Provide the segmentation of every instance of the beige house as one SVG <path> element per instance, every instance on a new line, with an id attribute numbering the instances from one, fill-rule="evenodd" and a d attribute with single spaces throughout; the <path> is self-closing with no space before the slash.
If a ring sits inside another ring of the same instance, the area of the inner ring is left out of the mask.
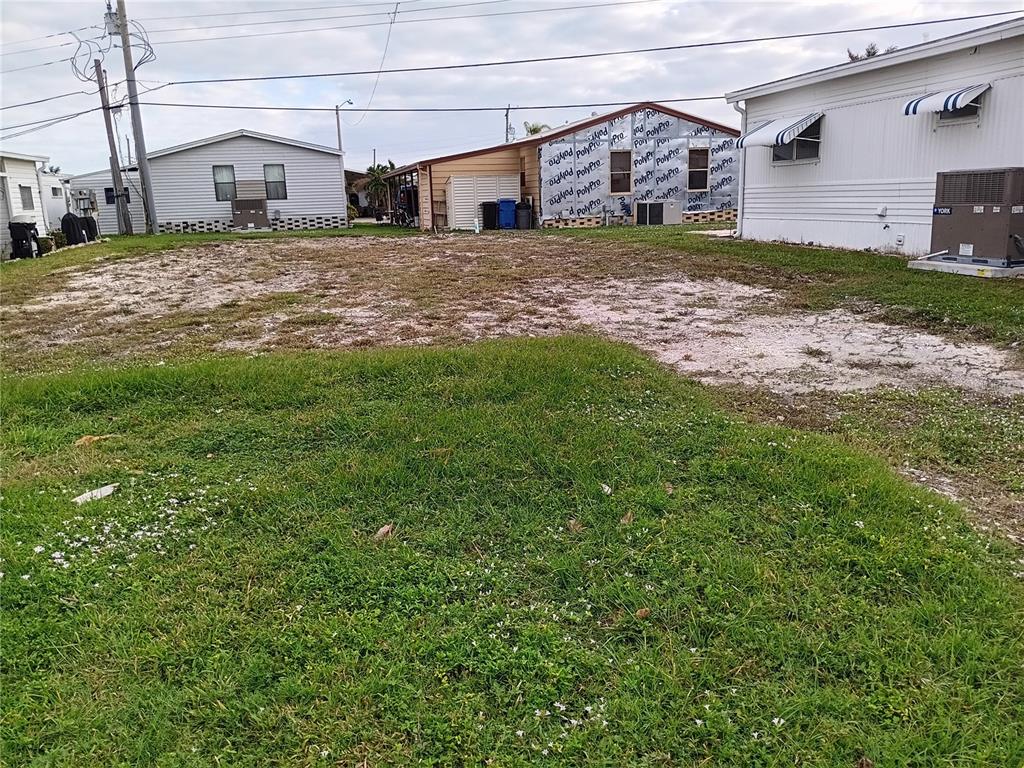
<path id="1" fill-rule="evenodd" d="M 480 216 L 480 203 L 506 198 L 530 203 L 535 225 L 590 224 L 611 222 L 653 224 L 733 218 L 738 184 L 735 139 L 740 133 L 733 128 L 654 103 L 643 102 L 504 144 L 425 160 L 400 167 L 388 175 L 392 209 L 403 209 L 423 229 L 471 229 Z"/>

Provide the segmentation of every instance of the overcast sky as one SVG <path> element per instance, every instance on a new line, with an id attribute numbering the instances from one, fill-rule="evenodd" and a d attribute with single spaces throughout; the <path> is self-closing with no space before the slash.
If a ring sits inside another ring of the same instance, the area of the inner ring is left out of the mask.
<path id="1" fill-rule="evenodd" d="M 538 0 L 404 0 L 393 24 L 384 68 L 474 62 L 626 49 L 882 24 L 1013 10 L 1020 2 L 762 2 L 663 0 Z M 845 61 L 847 47 L 862 49 L 870 42 L 901 47 L 1004 20 L 1000 18 L 897 30 L 644 55 L 430 73 L 381 75 L 372 103 L 374 107 L 504 106 L 654 100 L 709 96 Z M 377 69 L 380 63 L 394 3 L 347 0 L 250 0 L 191 2 L 128 0 L 128 12 L 148 30 L 157 58 L 137 70 L 143 88 L 183 79 Z M 499 143 L 504 139 L 504 113 L 398 114 L 356 112 L 343 115 L 347 168 L 365 169 L 376 147 L 378 160 L 392 159 L 399 165 L 430 156 Z M 152 150 L 244 127 L 331 146 L 336 143 L 334 114 L 144 107 L 143 116 L 147 145 Z M 75 46 L 30 50 L 71 41 L 69 36 L 27 41 L 32 38 L 103 23 L 103 1 L 0 0 L 4 71 L 72 56 Z M 146 101 L 325 107 L 350 98 L 358 108 L 367 106 L 376 78 L 370 75 L 327 79 L 167 87 L 141 98 Z M 3 143 L 9 151 L 46 155 L 65 171 L 76 173 L 105 168 L 108 156 L 101 114 L 96 112 Z M 69 63 L 63 62 L 0 75 L 4 106 L 94 87 L 76 79 Z M 80 95 L 0 112 L 5 135 L 18 131 L 7 127 L 98 106 L 96 94 Z M 557 125 L 589 115 L 593 109 L 513 110 L 512 122 L 521 137 L 525 120 Z M 680 109 L 736 126 L 738 116 L 723 100 L 673 104 Z M 124 79 L 121 51 L 115 47 L 105 55 L 110 82 Z M 313 29 L 302 33 L 176 43 L 171 41 Z M 121 136 L 130 132 L 126 109 L 118 122 Z M 92 28 L 77 34 L 94 38 L 102 32 Z M 416 21 L 474 14 L 475 18 Z M 488 16 L 540 9 L 548 12 Z"/>

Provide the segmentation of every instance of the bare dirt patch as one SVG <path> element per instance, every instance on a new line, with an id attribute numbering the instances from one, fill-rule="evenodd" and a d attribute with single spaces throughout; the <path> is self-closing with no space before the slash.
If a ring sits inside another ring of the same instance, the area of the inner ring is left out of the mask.
<path id="1" fill-rule="evenodd" d="M 135 356 L 182 347 L 230 350 L 448 343 L 509 336 L 542 336 L 589 329 L 638 346 L 691 377 L 711 383 L 748 383 L 778 392 L 861 391 L 881 387 L 921 387 L 939 383 L 969 390 L 1024 394 L 1024 374 L 1006 352 L 984 344 L 952 342 L 940 336 L 871 320 L 844 310 L 810 312 L 787 309 L 783 292 L 721 279 L 687 277 L 686 265 L 622 245 L 553 237 L 452 237 L 295 239 L 213 243 L 75 270 L 55 291 L 5 310 L 7 359 L 70 346 L 100 347 L 105 355 Z"/>

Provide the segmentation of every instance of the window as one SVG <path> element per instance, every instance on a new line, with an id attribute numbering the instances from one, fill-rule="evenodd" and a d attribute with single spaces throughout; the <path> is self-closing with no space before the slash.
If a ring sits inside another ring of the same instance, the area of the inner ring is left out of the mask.
<path id="1" fill-rule="evenodd" d="M 632 162 L 631 151 L 610 151 L 610 193 L 630 193 L 632 189 Z"/>
<path id="2" fill-rule="evenodd" d="M 938 111 L 938 119 L 940 122 L 979 118 L 980 110 L 980 96 L 973 101 L 957 109 L 947 110 Z"/>
<path id="3" fill-rule="evenodd" d="M 105 202 L 108 205 L 116 205 L 115 195 L 115 191 L 113 187 L 104 188 Z M 130 198 L 129 189 L 125 187 L 122 194 L 123 194 L 126 204 L 130 204 Z"/>
<path id="4" fill-rule="evenodd" d="M 234 168 L 230 165 L 221 165 L 219 166 L 213 166 L 213 172 L 215 191 L 215 196 L 217 201 L 230 201 L 236 198 L 236 190 Z"/>
<path id="5" fill-rule="evenodd" d="M 284 164 L 266 164 L 263 166 L 266 191 L 266 197 L 268 200 L 279 199 L 287 199 L 287 195 Z"/>
<path id="6" fill-rule="evenodd" d="M 773 147 L 772 162 L 786 162 L 790 161 L 815 159 L 819 157 L 821 133 L 821 117 L 786 144 Z"/>
<path id="7" fill-rule="evenodd" d="M 59 198 L 63 196 L 63 192 L 61 187 L 51 187 L 51 194 L 53 198 Z"/>
<path id="8" fill-rule="evenodd" d="M 21 201 L 22 210 L 34 210 L 34 205 L 32 193 L 32 188 L 28 186 L 19 185 L 19 190 Z"/>
<path id="9" fill-rule="evenodd" d="M 690 148 L 688 154 L 688 191 L 702 191 L 709 189 L 709 164 L 710 148 Z"/>

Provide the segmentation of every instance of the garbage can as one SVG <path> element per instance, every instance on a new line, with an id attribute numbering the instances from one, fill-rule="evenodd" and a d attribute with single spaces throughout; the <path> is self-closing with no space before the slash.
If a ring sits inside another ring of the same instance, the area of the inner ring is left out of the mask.
<path id="1" fill-rule="evenodd" d="M 14 220 L 10 221 L 8 226 L 12 241 L 12 258 L 30 258 L 39 255 L 38 233 L 35 221 L 18 221 L 16 216 Z"/>
<path id="2" fill-rule="evenodd" d="M 481 202 L 481 219 L 483 229 L 488 229 L 492 230 L 498 228 L 498 212 L 499 204 L 493 201 Z"/>
<path id="3" fill-rule="evenodd" d="M 498 202 L 498 224 L 501 229 L 514 229 L 516 226 L 516 215 L 515 211 L 516 205 L 516 201 L 512 199 L 500 199 Z"/>
<path id="4" fill-rule="evenodd" d="M 78 216 L 70 212 L 61 217 L 61 228 L 65 236 L 66 245 L 73 245 L 85 243 L 86 239 L 85 233 L 81 222 Z"/>
<path id="5" fill-rule="evenodd" d="M 515 207 L 516 229 L 524 230 L 532 228 L 532 208 L 529 202 L 520 202 Z"/>
<path id="6" fill-rule="evenodd" d="M 79 218 L 88 241 L 92 242 L 98 239 L 98 225 L 96 219 L 89 215 L 84 215 Z"/>

